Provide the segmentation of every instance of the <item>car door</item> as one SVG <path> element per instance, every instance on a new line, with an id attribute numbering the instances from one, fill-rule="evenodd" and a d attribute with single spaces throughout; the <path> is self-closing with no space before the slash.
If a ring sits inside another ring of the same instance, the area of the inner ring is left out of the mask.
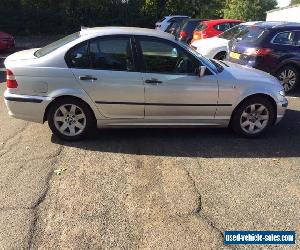
<path id="1" fill-rule="evenodd" d="M 103 36 L 81 43 L 69 51 L 67 55 L 67 61 L 79 83 L 82 87 L 90 96 L 96 104 L 99 110 L 105 117 L 112 118 L 144 118 L 144 87 L 141 73 L 136 70 L 136 65 L 135 56 L 132 45 L 132 40 L 130 36 Z"/>
<path id="2" fill-rule="evenodd" d="M 286 63 L 285 61 L 295 57 L 297 53 L 296 52 L 296 47 L 294 42 L 295 32 L 293 31 L 281 31 L 276 34 L 272 39 L 270 43 L 270 48 L 272 51 L 270 55 L 269 56 L 267 72 L 275 73 L 282 65 Z"/>
<path id="3" fill-rule="evenodd" d="M 196 73 L 200 65 L 200 61 L 176 43 L 168 40 L 150 37 L 137 36 L 138 47 L 143 68 L 143 78 L 145 85 L 145 118 L 152 119 L 162 119 L 166 120 L 171 119 L 214 119 L 218 97 L 218 84 L 216 76 L 210 73 L 200 78 Z"/>

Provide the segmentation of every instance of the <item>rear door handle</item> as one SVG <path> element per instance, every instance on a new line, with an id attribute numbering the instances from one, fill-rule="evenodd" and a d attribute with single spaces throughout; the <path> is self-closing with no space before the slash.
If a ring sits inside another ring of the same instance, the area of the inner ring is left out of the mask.
<path id="1" fill-rule="evenodd" d="M 162 83 L 162 81 L 160 81 L 157 79 L 148 79 L 144 81 L 146 82 L 145 83 L 153 85 L 157 85 Z"/>
<path id="2" fill-rule="evenodd" d="M 89 80 L 96 80 L 98 79 L 92 76 L 87 75 L 85 76 L 79 76 L 79 79 L 84 81 Z"/>

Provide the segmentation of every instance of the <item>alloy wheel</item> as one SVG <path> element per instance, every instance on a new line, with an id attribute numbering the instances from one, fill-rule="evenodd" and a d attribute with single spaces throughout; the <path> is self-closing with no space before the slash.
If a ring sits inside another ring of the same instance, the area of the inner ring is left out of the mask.
<path id="1" fill-rule="evenodd" d="M 67 136 L 74 136 L 78 135 L 83 132 L 86 126 L 86 117 L 82 109 L 76 105 L 74 104 L 64 104 L 59 107 L 56 111 L 54 115 L 54 122 L 55 126 L 60 133 Z"/>
<path id="2" fill-rule="evenodd" d="M 294 86 L 296 84 L 297 78 L 296 74 L 293 70 L 289 69 L 286 69 L 282 71 L 278 76 L 279 79 L 286 92 L 290 91 Z"/>
<path id="3" fill-rule="evenodd" d="M 242 130 L 248 134 L 255 134 L 259 133 L 263 130 L 265 129 L 269 122 L 270 117 L 268 109 L 264 106 L 264 105 L 256 103 L 258 104 L 252 104 L 246 107 L 246 108 L 243 112 L 240 119 L 240 123 Z"/>

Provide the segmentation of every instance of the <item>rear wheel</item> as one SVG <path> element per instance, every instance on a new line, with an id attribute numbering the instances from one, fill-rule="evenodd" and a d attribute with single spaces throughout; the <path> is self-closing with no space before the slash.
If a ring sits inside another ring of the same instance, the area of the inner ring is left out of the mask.
<path id="1" fill-rule="evenodd" d="M 285 92 L 291 92 L 296 86 L 300 79 L 300 76 L 299 69 L 291 65 L 290 65 L 282 67 L 277 73 L 276 76 L 278 78 L 285 90 Z"/>
<path id="2" fill-rule="evenodd" d="M 94 116 L 91 110 L 87 104 L 77 99 L 69 98 L 64 98 L 54 103 L 50 108 L 48 114 L 48 123 L 50 128 L 54 134 L 64 140 L 73 141 L 82 139 L 88 135 L 90 131 L 94 128 L 95 124 Z"/>
<path id="3" fill-rule="evenodd" d="M 233 129 L 236 133 L 245 137 L 255 137 L 259 136 L 265 132 L 274 120 L 275 116 L 275 112 L 274 108 L 272 104 L 269 100 L 262 97 L 254 97 L 247 100 L 238 106 L 234 113 L 232 118 L 231 125 Z"/>

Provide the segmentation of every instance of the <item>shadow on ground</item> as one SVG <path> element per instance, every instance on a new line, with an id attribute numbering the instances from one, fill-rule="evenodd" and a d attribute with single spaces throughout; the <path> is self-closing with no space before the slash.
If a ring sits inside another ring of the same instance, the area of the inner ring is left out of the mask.
<path id="1" fill-rule="evenodd" d="M 96 134 L 91 138 L 84 141 L 68 143 L 61 141 L 52 135 L 52 142 L 63 145 L 82 149 L 103 152 L 123 153 L 141 155 L 174 156 L 181 157 L 202 157 L 211 158 L 215 157 L 228 158 L 250 158 L 263 157 L 267 158 L 284 157 L 300 157 L 300 111 L 288 110 L 285 118 L 280 124 L 270 129 L 262 138 L 252 139 L 239 138 L 228 129 L 213 128 L 173 129 L 175 128 L 157 129 L 106 129 L 98 130 Z"/>

